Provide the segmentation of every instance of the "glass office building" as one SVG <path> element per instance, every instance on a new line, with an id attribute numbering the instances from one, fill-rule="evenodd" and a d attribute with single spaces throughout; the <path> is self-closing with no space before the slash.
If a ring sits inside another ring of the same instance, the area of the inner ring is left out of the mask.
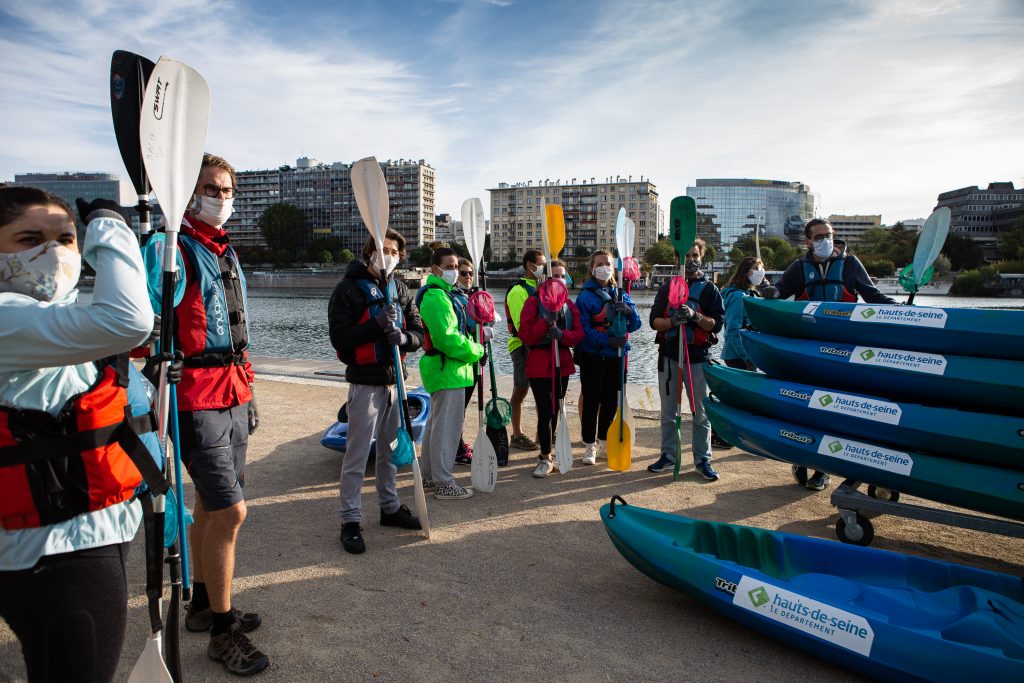
<path id="1" fill-rule="evenodd" d="M 90 201 L 99 197 L 121 203 L 121 181 L 117 175 L 102 173 L 34 173 L 16 174 L 14 185 L 29 186 L 48 191 L 59 196 L 67 202 L 77 215 L 75 200 L 80 197 Z"/>
<path id="2" fill-rule="evenodd" d="M 746 235 L 752 235 L 757 225 L 761 225 L 761 236 L 781 236 L 798 245 L 803 237 L 803 224 L 818 213 L 819 199 L 807 185 L 799 182 L 753 179 L 697 179 L 695 186 L 687 187 L 686 195 L 695 199 L 698 216 L 698 235 L 720 253 L 728 253 L 736 241 Z"/>

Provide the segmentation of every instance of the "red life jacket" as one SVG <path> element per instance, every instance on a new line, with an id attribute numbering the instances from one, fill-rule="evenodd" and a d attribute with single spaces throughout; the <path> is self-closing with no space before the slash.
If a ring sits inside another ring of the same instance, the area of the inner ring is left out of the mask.
<path id="1" fill-rule="evenodd" d="M 153 493 L 164 493 L 169 486 L 139 435 L 156 430 L 156 417 L 151 411 L 135 417 L 128 393 L 129 374 L 127 353 L 98 363 L 100 375 L 91 388 L 67 401 L 56 417 L 45 411 L 0 407 L 0 527 L 9 530 L 33 528 L 65 521 L 83 513 L 99 510 L 129 500 L 144 477 Z"/>
<path id="2" fill-rule="evenodd" d="M 683 326 L 686 331 L 686 341 L 687 345 L 707 348 L 713 345 L 710 333 L 694 323 L 690 322 Z M 703 313 L 700 304 L 700 298 L 706 284 L 706 280 L 698 280 L 688 287 L 688 296 L 685 304 L 698 313 Z M 680 327 L 673 327 L 666 332 L 659 332 L 656 336 L 656 343 L 661 344 L 678 337 Z M 677 308 L 667 307 L 662 316 L 669 319 L 677 312 Z"/>
<path id="3" fill-rule="evenodd" d="M 384 338 L 380 337 L 376 340 L 356 347 L 354 357 L 355 364 L 362 365 L 373 365 L 390 364 L 392 360 L 391 346 L 386 344 Z M 364 323 L 381 312 L 384 308 L 384 294 L 375 281 L 367 278 L 359 278 L 356 283 L 366 299 L 367 306 L 358 323 Z M 395 304 L 398 309 L 397 325 L 401 330 L 406 328 L 404 315 L 398 300 L 397 287 L 393 279 L 388 282 L 389 301 Z"/>
<path id="4" fill-rule="evenodd" d="M 607 332 L 610 328 L 614 317 L 614 300 L 610 294 L 602 287 L 588 289 L 592 292 L 601 300 L 603 304 L 598 313 L 591 316 L 591 327 Z M 621 297 L 621 290 L 616 288 L 617 296 Z"/>
<path id="5" fill-rule="evenodd" d="M 843 279 L 845 257 L 829 262 L 824 279 L 821 275 L 816 265 L 805 259 L 803 265 L 805 289 L 795 299 L 804 300 L 834 302 L 857 302 L 857 295 L 846 288 Z"/>

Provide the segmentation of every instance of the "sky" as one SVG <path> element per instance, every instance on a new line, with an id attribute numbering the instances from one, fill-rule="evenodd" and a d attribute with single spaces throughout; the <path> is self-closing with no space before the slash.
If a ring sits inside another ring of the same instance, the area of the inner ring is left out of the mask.
<path id="1" fill-rule="evenodd" d="M 756 178 L 805 182 L 821 198 L 821 214 L 882 214 L 883 223 L 929 215 L 940 192 L 999 180 L 1024 184 L 1024 5 L 1021 0 L 737 0 L 699 1 L 609 0 L 290 0 L 161 0 L 157 2 L 0 0 L 0 182 L 23 172 L 102 171 L 126 176 L 114 139 L 109 106 L 109 61 L 114 49 L 183 60 L 205 76 L 213 96 L 207 147 L 242 170 L 278 167 L 305 155 L 327 163 L 364 158 L 426 160 L 437 172 L 436 212 L 459 216 L 463 199 L 487 195 L 500 182 L 642 176 L 655 182 L 664 207 L 698 178 Z"/>

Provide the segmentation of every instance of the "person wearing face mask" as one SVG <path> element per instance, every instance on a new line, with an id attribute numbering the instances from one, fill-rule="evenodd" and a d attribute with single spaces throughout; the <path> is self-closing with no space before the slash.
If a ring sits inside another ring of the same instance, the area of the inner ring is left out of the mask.
<path id="1" fill-rule="evenodd" d="M 717 341 L 715 336 L 722 328 L 725 313 L 721 293 L 702 271 L 702 261 L 706 247 L 704 241 L 698 238 L 687 253 L 684 271 L 689 291 L 686 305 L 674 310 L 669 303 L 670 280 L 659 288 L 649 316 L 649 323 L 656 332 L 659 346 L 658 381 L 661 404 L 661 454 L 659 460 L 648 467 L 648 471 L 655 473 L 674 471 L 676 438 L 675 416 L 680 373 L 684 387 L 694 401 L 691 440 L 694 468 L 705 480 L 714 481 L 720 477 L 712 465 L 712 430 L 702 402 L 709 394 L 702 366 L 709 357 L 711 348 Z M 690 363 L 689 371 L 678 364 L 681 337 L 685 337 L 686 353 Z M 689 403 L 685 395 L 682 402 Z"/>
<path id="2" fill-rule="evenodd" d="M 458 261 L 458 277 L 455 292 L 464 299 L 464 305 L 468 305 L 468 298 L 477 288 L 473 287 L 474 268 L 472 262 L 467 258 L 460 257 Z M 473 453 L 472 448 L 465 440 L 463 435 L 460 440 L 454 464 L 471 466 Z M 474 384 L 466 389 L 466 405 L 467 409 L 472 400 L 478 384 L 482 378 L 482 373 L 475 372 Z M 467 322 L 471 334 L 475 340 L 476 324 L 470 316 Z M 486 355 L 482 362 L 486 363 Z"/>
<path id="3" fill-rule="evenodd" d="M 178 245 L 184 264 L 185 291 L 173 314 L 174 344 L 185 355 L 185 369 L 177 393 L 182 460 L 196 488 L 195 522 L 190 534 L 193 593 L 185 621 L 188 631 L 211 633 L 207 653 L 232 673 L 248 675 L 269 667 L 269 658 L 255 647 L 246 635 L 261 625 L 260 615 L 234 608 L 231 599 L 237 536 L 247 514 L 243 490 L 248 438 L 260 425 L 253 392 L 254 373 L 248 360 L 249 330 L 244 273 L 223 225 L 231 215 L 237 185 L 234 168 L 222 157 L 205 153 L 194 190 L 192 202 L 181 223 Z"/>
<path id="4" fill-rule="evenodd" d="M 375 240 L 369 237 L 362 249 L 362 260 L 353 260 L 331 296 L 328 308 L 330 338 L 340 360 L 345 364 L 348 384 L 348 440 L 339 483 L 342 546 L 348 553 L 359 554 L 366 550 L 361 527 L 361 494 L 371 443 L 376 436 L 376 483 L 381 525 L 412 529 L 421 529 L 420 521 L 399 498 L 396 486 L 397 469 L 391 462 L 391 443 L 403 417 L 396 406 L 397 379 L 393 359 L 393 347 L 397 345 L 402 356 L 420 348 L 423 340 L 423 325 L 405 282 L 393 276 L 393 270 L 405 256 L 405 238 L 395 231 L 388 231 L 383 241 L 383 259 L 377 252 Z M 385 307 L 381 279 L 387 279 L 391 304 Z"/>
<path id="5" fill-rule="evenodd" d="M 421 460 L 424 488 L 435 491 L 435 498 L 442 500 L 466 499 L 473 495 L 472 489 L 458 485 L 452 473 L 459 438 L 462 433 L 466 409 L 465 390 L 474 384 L 474 367 L 483 357 L 485 348 L 472 337 L 465 298 L 457 292 L 458 256 L 451 248 L 444 247 L 434 251 L 431 256 L 431 270 L 426 283 L 417 293 L 416 301 L 424 327 L 423 354 L 419 362 L 419 371 L 424 387 L 431 397 L 431 408 L 424 431 Z M 483 326 L 484 343 L 492 338 L 494 330 L 489 326 Z"/>
<path id="6" fill-rule="evenodd" d="M 600 248 L 591 255 L 589 266 L 590 277 L 575 301 L 584 331 L 584 339 L 576 346 L 576 362 L 580 368 L 580 379 L 583 398 L 581 409 L 581 427 L 585 451 L 581 463 L 589 465 L 595 464 L 598 455 L 605 456 L 606 442 L 601 437 L 606 435 L 618 407 L 617 395 L 620 385 L 620 352 L 628 353 L 630 346 L 626 337 L 618 337 L 610 334 L 613 322 L 618 315 L 625 317 L 627 333 L 639 330 L 642 322 L 629 295 L 616 285 L 611 253 Z"/>
<path id="7" fill-rule="evenodd" d="M 80 216 L 88 223 L 80 252 L 71 209 L 61 198 L 33 187 L 0 187 L 0 387 L 0 615 L 20 641 L 29 681 L 67 680 L 105 682 L 114 678 L 123 642 L 127 612 L 126 562 L 129 545 L 142 519 L 142 508 L 134 496 L 144 471 L 153 491 L 167 486 L 156 463 L 161 457 L 145 382 L 128 360 L 127 351 L 147 341 L 154 323 L 140 251 L 124 210 L 110 200 L 78 201 Z M 97 271 L 91 303 L 79 304 L 77 285 L 83 259 Z"/>
<path id="8" fill-rule="evenodd" d="M 723 347 L 720 357 L 727 366 L 741 369 L 754 370 L 755 366 L 743 349 L 740 330 L 750 327 L 743 306 L 743 298 L 750 296 L 760 296 L 758 289 L 765 281 L 765 270 L 763 262 L 753 256 L 747 256 L 739 263 L 736 271 L 729 283 L 721 292 L 725 311 L 725 326 Z"/>
<path id="9" fill-rule="evenodd" d="M 838 302 L 857 302 L 858 296 L 869 303 L 882 304 L 898 304 L 895 300 L 879 291 L 857 257 L 848 253 L 845 241 L 835 240 L 833 227 L 827 219 L 814 218 L 805 224 L 805 242 L 807 253 L 788 267 L 775 286 L 762 288 L 764 298 L 788 298 L 792 296 L 799 300 Z M 808 479 L 806 467 L 794 467 L 794 473 L 799 481 L 806 481 L 805 488 L 821 492 L 830 482 L 830 475 L 816 470 Z"/>
<path id="10" fill-rule="evenodd" d="M 522 432 L 522 404 L 531 388 L 526 372 L 527 357 L 529 349 L 518 336 L 518 330 L 522 308 L 528 297 L 536 293 L 538 283 L 543 280 L 546 264 L 546 256 L 539 250 L 530 250 L 524 253 L 523 262 L 524 275 L 505 291 L 505 317 L 509 335 L 507 347 L 513 362 L 513 390 L 510 401 L 511 405 L 511 423 L 513 432 L 509 445 L 524 450 L 532 450 L 537 448 L 537 444 Z"/>

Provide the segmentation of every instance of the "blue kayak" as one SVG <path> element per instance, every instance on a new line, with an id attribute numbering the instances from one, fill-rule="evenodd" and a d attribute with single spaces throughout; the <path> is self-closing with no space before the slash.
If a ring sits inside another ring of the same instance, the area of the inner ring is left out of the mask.
<path id="1" fill-rule="evenodd" d="M 430 395 L 421 388 L 407 392 L 413 440 L 419 444 L 422 440 L 423 432 L 430 410 Z M 347 404 L 344 404 L 339 411 L 338 420 L 325 431 L 321 438 L 321 445 L 327 448 L 342 452 L 346 452 L 348 427 Z M 370 454 L 375 456 L 376 437 L 371 442 Z"/>
<path id="2" fill-rule="evenodd" d="M 712 399 L 706 399 L 705 404 L 712 426 L 729 443 L 754 454 L 817 470 L 938 502 L 1017 520 L 1024 520 L 1024 471 L 970 463 L 911 450 L 899 450 L 878 443 L 872 439 L 761 416 L 726 405 Z"/>
<path id="3" fill-rule="evenodd" d="M 761 332 L 788 337 L 823 340 L 937 353 L 953 353 L 976 356 L 1024 360 L 1024 310 L 992 309 L 942 308 L 855 303 L 770 300 L 754 297 L 745 297 L 743 303 L 752 326 Z"/>
<path id="4" fill-rule="evenodd" d="M 858 391 L 933 405 L 950 405 L 976 411 L 982 410 L 1005 414 L 1024 415 L 1024 362 L 968 356 L 945 355 L 880 347 L 787 338 L 759 332 L 741 331 L 743 347 L 757 367 L 772 377 L 802 382 L 813 385 L 825 384 L 836 389 Z"/>
<path id="5" fill-rule="evenodd" d="M 903 683 L 911 681 L 1024 681 L 1024 585 L 1019 577 L 886 551 L 756 528 L 688 518 L 628 505 L 617 497 L 599 511 L 610 538 L 621 554 L 640 571 L 663 584 L 688 595 L 749 627 L 815 655 L 875 678 Z M 785 671 L 761 672 L 768 679 L 783 678 Z"/>
<path id="6" fill-rule="evenodd" d="M 763 374 L 714 364 L 705 366 L 705 377 L 712 394 L 729 406 L 775 418 L 835 430 L 852 435 L 860 435 L 886 445 L 923 451 L 962 460 L 1024 470 L 1024 417 L 1019 417 L 981 413 L 902 402 L 770 378 Z"/>

